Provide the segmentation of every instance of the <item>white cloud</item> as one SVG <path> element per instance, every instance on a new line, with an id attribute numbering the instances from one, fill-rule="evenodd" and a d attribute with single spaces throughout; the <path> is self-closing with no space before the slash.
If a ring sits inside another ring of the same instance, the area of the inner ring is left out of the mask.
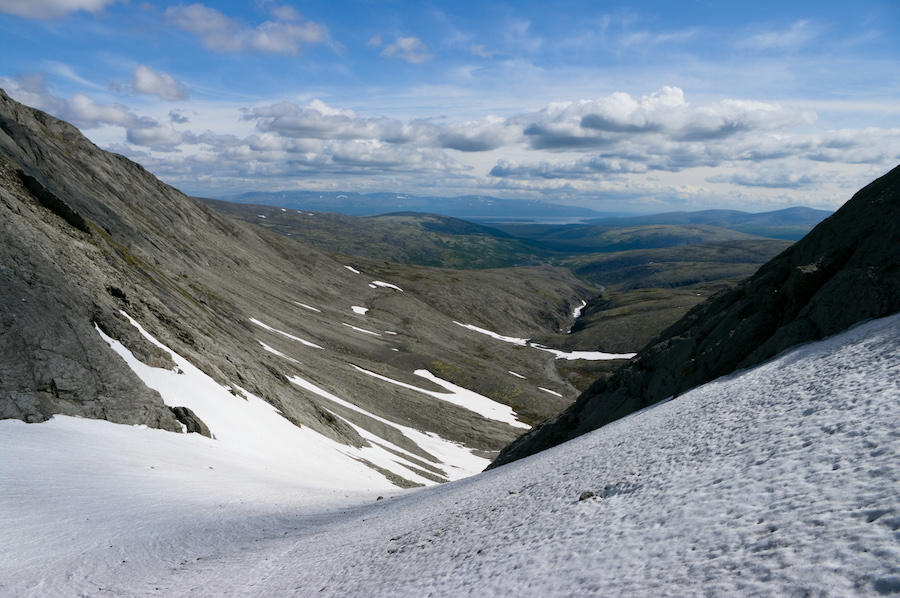
<path id="1" fill-rule="evenodd" d="M 165 100 L 174 101 L 187 99 L 189 95 L 188 91 L 180 81 L 168 74 L 156 71 L 145 65 L 140 65 L 133 70 L 131 86 L 136 93 L 156 95 Z"/>
<path id="2" fill-rule="evenodd" d="M 645 173 L 650 169 L 646 163 L 631 161 L 627 159 L 608 156 L 591 155 L 575 160 L 545 160 L 534 162 L 522 162 L 506 159 L 499 160 L 497 164 L 490 172 L 490 176 L 501 178 L 512 178 L 524 180 L 537 179 L 572 179 L 595 178 L 599 179 L 608 178 L 612 175 L 635 173 Z"/>
<path id="3" fill-rule="evenodd" d="M 0 12 L 29 18 L 44 19 L 56 19 L 78 11 L 97 12 L 110 5 L 119 1 L 117 0 L 0 0 Z"/>
<path id="4" fill-rule="evenodd" d="M 170 148 L 187 143 L 193 143 L 195 140 L 192 134 L 177 131 L 173 128 L 155 123 L 149 123 L 143 126 L 128 128 L 126 136 L 127 141 L 136 145 L 155 148 Z"/>
<path id="5" fill-rule="evenodd" d="M 371 119 L 360 118 L 351 110 L 333 108 L 319 100 L 314 100 L 303 107 L 287 102 L 269 106 L 258 107 L 248 111 L 243 118 L 249 120 L 257 119 L 257 128 L 264 132 L 272 132 L 289 137 L 319 139 L 376 139 L 384 130 L 381 122 Z"/>
<path id="6" fill-rule="evenodd" d="M 468 152 L 476 152 L 492 150 L 515 143 L 522 137 L 520 128 L 511 126 L 507 120 L 499 117 L 489 116 L 477 121 L 468 121 L 451 124 L 442 129 L 438 136 L 438 143 L 445 148 Z"/>
<path id="7" fill-rule="evenodd" d="M 418 38 L 414 37 L 398 37 L 394 42 L 384 47 L 380 54 L 382 57 L 399 59 L 414 64 L 420 64 L 434 58 L 433 54 L 429 53 L 427 48 L 423 42 Z"/>
<path id="8" fill-rule="evenodd" d="M 752 171 L 744 170 L 727 174 L 715 175 L 707 178 L 707 182 L 720 183 L 727 183 L 740 186 L 787 189 L 795 189 L 816 185 L 834 178 L 834 173 L 812 173 L 781 168 L 762 168 Z"/>
<path id="9" fill-rule="evenodd" d="M 320 24 L 310 21 L 299 22 L 300 16 L 293 8 L 286 6 L 277 6 L 272 9 L 273 14 L 279 21 L 267 21 L 253 28 L 232 19 L 220 11 L 198 3 L 189 6 L 181 5 L 170 7 L 165 11 L 165 15 L 171 24 L 180 29 L 195 34 L 200 37 L 206 47 L 217 52 L 255 52 L 294 55 L 299 53 L 301 44 L 313 44 L 327 41 L 327 29 Z"/>
<path id="10" fill-rule="evenodd" d="M 587 150 L 612 146 L 626 136 L 639 134 L 664 136 L 671 139 L 687 141 L 705 141 L 728 138 L 742 131 L 757 130 L 774 130 L 812 124 L 816 118 L 813 112 L 784 108 L 776 104 L 741 100 L 724 100 L 710 105 L 694 108 L 688 104 L 681 89 L 674 87 L 665 87 L 654 93 L 636 100 L 626 93 L 619 92 L 596 100 L 551 104 L 534 114 L 517 117 L 517 121 L 523 123 L 531 146 L 535 149 L 564 150 Z"/>

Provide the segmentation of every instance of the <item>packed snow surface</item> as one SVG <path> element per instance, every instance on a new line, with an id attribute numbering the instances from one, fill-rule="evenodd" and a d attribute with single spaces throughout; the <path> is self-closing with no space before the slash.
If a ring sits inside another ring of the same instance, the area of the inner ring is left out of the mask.
<path id="1" fill-rule="evenodd" d="M 0 594 L 11 596 L 539 596 L 885 596 L 900 593 L 900 315 L 864 324 L 836 337 L 797 348 L 755 368 L 713 382 L 538 455 L 456 482 L 413 492 L 369 493 L 326 487 L 324 480 L 289 475 L 290 468 L 266 469 L 257 461 L 221 449 L 222 443 L 199 437 L 62 417 L 38 425 L 0 420 L 0 489 L 4 524 L 0 529 Z"/>

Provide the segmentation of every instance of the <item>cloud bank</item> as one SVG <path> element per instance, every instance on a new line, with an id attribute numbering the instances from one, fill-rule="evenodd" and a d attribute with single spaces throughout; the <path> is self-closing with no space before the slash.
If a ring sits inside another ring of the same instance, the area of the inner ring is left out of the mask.
<path id="1" fill-rule="evenodd" d="M 118 103 L 100 103 L 81 93 L 67 99 L 51 96 L 40 76 L 0 79 L 0 83 L 18 100 L 52 113 L 84 129 L 113 126 L 125 129 L 124 142 L 115 150 L 134 157 L 173 182 L 217 179 L 252 187 L 333 185 L 338 175 L 343 189 L 380 182 L 382 189 L 421 190 L 424 181 L 441 188 L 475 192 L 490 190 L 572 198 L 641 195 L 708 198 L 710 185 L 725 187 L 735 199 L 742 194 L 776 191 L 783 196 L 832 184 L 851 188 L 859 182 L 847 173 L 850 166 L 863 166 L 870 172 L 885 171 L 900 160 L 900 129 L 865 128 L 819 131 L 815 112 L 758 101 L 731 99 L 693 105 L 679 88 L 669 86 L 639 98 L 620 91 L 600 98 L 548 104 L 536 111 L 505 117 L 489 115 L 476 120 L 410 119 L 365 116 L 318 99 L 245 107 L 234 113 L 234 119 L 251 126 L 253 133 L 238 136 L 227 130 L 191 130 L 192 120 L 178 111 L 156 117 L 141 115 Z M 187 91 L 178 80 L 143 65 L 134 69 L 133 91 L 175 101 L 187 97 Z M 674 174 L 687 175 L 693 184 L 675 184 Z"/>

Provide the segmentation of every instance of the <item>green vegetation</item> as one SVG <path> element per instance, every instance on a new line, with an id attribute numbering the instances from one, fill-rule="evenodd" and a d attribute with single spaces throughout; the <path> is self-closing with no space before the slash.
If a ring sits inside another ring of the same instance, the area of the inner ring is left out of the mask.
<path id="1" fill-rule="evenodd" d="M 438 276 L 432 281 L 424 281 L 422 271 L 391 271 L 392 279 L 403 280 L 442 308 L 458 312 L 458 318 L 489 328 L 502 323 L 481 321 L 479 314 L 487 313 L 484 293 L 473 295 L 469 289 L 527 285 L 531 294 L 546 292 L 548 301 L 559 295 L 555 288 L 537 280 L 544 275 L 539 268 L 524 276 L 509 277 L 510 267 L 523 274 L 530 269 L 520 266 L 556 266 L 566 268 L 583 281 L 594 295 L 569 335 L 553 331 L 546 323 L 561 316 L 547 314 L 543 326 L 509 303 L 507 327 L 524 318 L 537 326 L 521 333 L 544 345 L 567 350 L 598 350 L 617 353 L 635 352 L 704 299 L 753 274 L 759 266 L 790 246 L 791 242 L 749 234 L 753 231 L 788 236 L 807 231 L 828 214 L 818 210 L 792 209 L 763 215 L 719 210 L 603 220 L 590 224 L 555 225 L 531 223 L 505 223 L 486 226 L 450 217 L 406 211 L 365 217 L 204 200 L 217 209 L 267 229 L 331 251 L 398 264 L 409 264 L 469 271 L 454 277 Z M 614 368 L 616 362 L 560 362 L 556 366 L 566 380 L 578 388 Z M 507 396 L 502 400 L 522 403 Z"/>

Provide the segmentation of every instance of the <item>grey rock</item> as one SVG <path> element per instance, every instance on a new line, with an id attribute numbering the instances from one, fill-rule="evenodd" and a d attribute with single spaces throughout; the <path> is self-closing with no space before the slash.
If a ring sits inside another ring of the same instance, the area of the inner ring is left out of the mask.
<path id="1" fill-rule="evenodd" d="M 169 407 L 178 421 L 185 426 L 187 433 L 197 433 L 212 439 L 212 434 L 204 422 L 189 408 L 181 406 Z"/>
<path id="2" fill-rule="evenodd" d="M 479 452 L 497 451 L 516 437 L 516 429 L 458 406 L 362 373 L 359 368 L 431 391 L 443 389 L 412 373 L 420 368 L 513 407 L 525 422 L 536 422 L 565 407 L 578 392 L 558 372 L 550 353 L 527 352 L 460 327 L 455 320 L 497 330 L 506 335 L 529 336 L 537 330 L 561 331 L 570 327 L 573 306 L 599 292 L 561 268 L 539 268 L 470 272 L 400 265 L 331 253 L 230 218 L 160 182 L 138 164 L 99 149 L 68 124 L 14 102 L 0 90 L 0 339 L 0 416 L 39 422 L 60 413 L 180 431 L 182 425 L 156 392 L 146 387 L 97 331 L 115 339 L 146 365 L 172 370 L 173 358 L 139 332 L 124 314 L 136 321 L 150 336 L 241 397 L 250 393 L 270 403 L 288 420 L 350 446 L 366 446 L 355 424 L 417 456 L 421 471 L 441 478 L 438 459 L 386 424 L 289 382 L 296 375 L 380 418 L 459 442 Z M 254 323 L 253 319 L 321 346 L 313 350 Z M 399 285 L 404 292 L 368 285 L 374 279 Z M 558 389 L 569 398 L 547 395 L 540 387 Z M 370 308 L 365 316 L 351 312 L 351 304 Z M 352 332 L 345 324 L 373 331 L 377 336 Z M 509 375 L 509 369 L 527 374 L 527 381 Z M 266 350 L 262 343 L 290 357 L 291 361 Z M 317 306 L 319 313 L 306 310 L 297 303 Z M 364 274 L 348 272 L 349 263 Z"/>

